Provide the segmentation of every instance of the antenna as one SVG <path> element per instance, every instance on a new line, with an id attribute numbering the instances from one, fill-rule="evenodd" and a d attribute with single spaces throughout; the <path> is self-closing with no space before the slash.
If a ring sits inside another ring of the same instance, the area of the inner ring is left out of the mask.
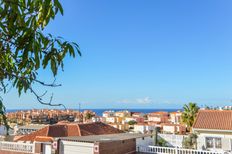
<path id="1" fill-rule="evenodd" d="M 79 104 L 79 122 L 81 122 L 81 116 L 80 112 L 81 108 L 81 103 L 77 103 Z"/>

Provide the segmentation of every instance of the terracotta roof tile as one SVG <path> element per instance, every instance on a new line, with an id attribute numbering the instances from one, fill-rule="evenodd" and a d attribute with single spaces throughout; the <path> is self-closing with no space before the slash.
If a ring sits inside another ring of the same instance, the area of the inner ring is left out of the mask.
<path id="1" fill-rule="evenodd" d="M 162 111 L 158 111 L 160 112 L 154 112 L 148 114 L 150 115 L 168 115 L 168 112 Z"/>
<path id="2" fill-rule="evenodd" d="M 200 110 L 197 115 L 197 117 L 194 123 L 193 128 L 196 129 L 210 129 L 227 130 L 232 130 L 232 111 L 222 110 Z"/>
<path id="3" fill-rule="evenodd" d="M 52 137 L 36 136 L 35 140 L 33 141 L 42 142 L 53 142 L 54 141 Z"/>
<path id="4" fill-rule="evenodd" d="M 35 141 L 36 137 L 40 136 L 41 137 L 60 137 L 79 136 L 96 135 L 107 134 L 111 134 L 122 133 L 124 132 L 120 130 L 109 125 L 100 122 L 96 122 L 94 123 L 80 124 L 76 123 L 68 124 L 61 124 L 51 125 L 43 128 L 39 130 L 28 135 L 23 136 L 15 140 L 18 141 L 31 141 L 31 142 Z"/>
<path id="5" fill-rule="evenodd" d="M 111 126 L 100 122 L 96 122 L 96 123 L 83 124 L 79 124 L 80 132 L 81 132 L 81 136 L 92 135 L 108 134 L 111 134 L 122 133 L 124 132 L 120 130 Z"/>

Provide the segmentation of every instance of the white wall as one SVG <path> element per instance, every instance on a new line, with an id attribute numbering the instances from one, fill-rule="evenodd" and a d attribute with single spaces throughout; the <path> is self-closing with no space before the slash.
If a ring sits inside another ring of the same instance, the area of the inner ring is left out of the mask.
<path id="1" fill-rule="evenodd" d="M 223 134 L 222 133 L 210 132 L 202 132 L 198 134 L 197 143 L 197 148 L 201 150 L 205 148 L 206 148 L 206 137 L 217 137 L 222 139 L 222 149 L 210 149 L 208 150 L 213 150 L 222 151 L 220 150 L 231 151 L 232 149 L 232 132 L 231 134 L 227 133 Z"/>
<path id="2" fill-rule="evenodd" d="M 136 141 L 136 147 L 141 146 L 148 146 L 152 145 L 153 147 L 154 143 L 154 138 L 150 136 L 142 138 L 137 138 Z"/>
<path id="3" fill-rule="evenodd" d="M 158 137 L 160 137 L 164 139 L 164 140 L 168 142 L 169 146 L 176 147 L 182 147 L 182 142 L 184 137 L 187 137 L 185 135 L 181 135 L 169 134 L 158 134 Z"/>
<path id="4" fill-rule="evenodd" d="M 116 122 L 116 118 L 114 117 L 106 117 L 106 122 L 111 123 L 115 123 Z"/>
<path id="5" fill-rule="evenodd" d="M 177 126 L 168 126 L 164 125 L 163 128 L 163 130 L 164 132 L 175 133 L 175 127 Z"/>

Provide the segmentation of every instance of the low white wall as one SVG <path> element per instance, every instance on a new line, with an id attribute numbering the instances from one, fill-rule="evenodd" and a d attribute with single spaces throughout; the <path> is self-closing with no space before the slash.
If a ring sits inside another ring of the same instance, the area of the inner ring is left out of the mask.
<path id="1" fill-rule="evenodd" d="M 158 137 L 160 137 L 164 139 L 164 140 L 168 142 L 168 146 L 175 147 L 182 147 L 182 144 L 184 137 L 188 137 L 186 135 L 182 135 L 168 134 L 158 134 Z"/>
<path id="2" fill-rule="evenodd" d="M 136 141 L 136 147 L 141 146 L 153 146 L 154 144 L 154 138 L 150 136 L 142 138 L 137 138 Z"/>

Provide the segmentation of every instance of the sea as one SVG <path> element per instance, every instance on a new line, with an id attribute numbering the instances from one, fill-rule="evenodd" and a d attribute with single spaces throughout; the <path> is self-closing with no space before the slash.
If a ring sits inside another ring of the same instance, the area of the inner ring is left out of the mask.
<path id="1" fill-rule="evenodd" d="M 109 109 L 81 109 L 79 110 L 81 111 L 87 110 L 91 110 L 97 114 L 98 116 L 102 116 L 102 115 L 104 111 L 108 111 L 111 110 L 116 112 L 118 111 L 127 110 L 131 112 L 141 112 L 145 114 L 153 112 L 161 111 L 172 112 L 176 111 L 180 111 L 183 109 L 111 109 L 107 108 Z M 29 109 L 7 109 L 6 112 L 11 112 L 22 111 L 31 110 Z M 71 110 L 78 110 L 80 109 L 70 109 Z"/>

